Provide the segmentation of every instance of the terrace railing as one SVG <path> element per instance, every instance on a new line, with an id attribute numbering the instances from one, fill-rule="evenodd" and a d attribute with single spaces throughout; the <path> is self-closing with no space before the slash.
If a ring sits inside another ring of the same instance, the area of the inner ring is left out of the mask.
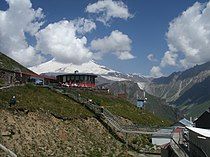
<path id="1" fill-rule="evenodd" d="M 2 149 L 5 153 L 11 157 L 17 157 L 17 155 L 15 153 L 8 149 L 4 146 L 1 144 L 0 145 L 0 149 Z"/>

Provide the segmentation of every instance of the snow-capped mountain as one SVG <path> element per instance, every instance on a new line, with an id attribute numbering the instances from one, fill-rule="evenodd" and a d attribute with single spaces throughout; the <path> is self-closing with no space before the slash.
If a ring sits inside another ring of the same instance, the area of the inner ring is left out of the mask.
<path id="1" fill-rule="evenodd" d="M 53 59 L 49 61 L 41 64 L 40 65 L 29 68 L 30 69 L 35 72 L 39 74 L 44 73 L 73 73 L 77 70 L 81 73 L 93 73 L 101 75 L 102 74 L 108 74 L 110 72 L 117 72 L 115 71 L 100 65 L 96 64 L 94 61 L 90 61 L 86 63 L 80 64 L 82 65 L 77 65 L 70 63 L 61 63 L 56 61 L 56 60 Z"/>
<path id="2" fill-rule="evenodd" d="M 105 66 L 100 65 L 93 61 L 90 61 L 86 63 L 80 64 L 82 65 L 77 65 L 70 63 L 61 63 L 56 61 L 56 60 L 53 59 L 49 61 L 41 64 L 37 66 L 31 67 L 29 69 L 39 74 L 45 74 L 52 75 L 68 73 L 74 73 L 77 69 L 79 72 L 80 73 L 93 73 L 98 75 L 99 76 L 98 79 L 100 83 L 105 83 L 103 82 L 109 83 L 107 82 L 122 81 L 131 81 L 138 82 L 139 86 L 141 89 L 145 87 L 143 85 L 146 83 L 144 82 L 148 82 L 148 79 L 140 75 L 136 74 L 124 74 L 120 72 L 110 69 Z"/>

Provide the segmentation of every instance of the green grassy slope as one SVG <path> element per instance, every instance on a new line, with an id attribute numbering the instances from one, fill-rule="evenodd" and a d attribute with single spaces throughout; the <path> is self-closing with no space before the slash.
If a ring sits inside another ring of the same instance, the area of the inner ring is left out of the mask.
<path id="1" fill-rule="evenodd" d="M 178 117 L 179 111 L 177 108 L 174 108 L 166 104 L 165 100 L 163 100 L 160 98 L 154 96 L 147 93 L 146 92 L 147 102 L 145 104 L 145 109 L 164 119 L 169 119 L 171 121 L 176 121 Z"/>
<path id="2" fill-rule="evenodd" d="M 111 112 L 117 115 L 128 119 L 137 124 L 143 125 L 146 126 L 165 126 L 169 125 L 169 121 L 165 120 L 153 115 L 153 114 L 147 111 L 139 109 L 132 104 L 128 101 L 124 99 L 120 98 L 117 97 L 107 93 L 101 92 L 103 93 L 93 91 L 81 90 L 77 91 L 84 97 L 86 98 L 93 99 L 93 101 L 103 106 Z"/>
<path id="3" fill-rule="evenodd" d="M 0 68 L 11 70 L 21 70 L 23 72 L 31 72 L 29 73 L 33 72 L 31 71 L 14 60 L 12 59 L 0 52 Z"/>
<path id="4" fill-rule="evenodd" d="M 49 89 L 41 87 L 34 86 L 34 85 L 29 84 L 24 86 L 14 87 L 8 89 L 0 90 L 0 105 L 9 106 L 9 101 L 13 95 L 15 95 L 17 99 L 17 103 L 15 107 L 16 108 L 22 108 L 27 109 L 31 111 L 41 110 L 44 111 L 48 111 L 59 116 L 69 117 L 70 118 L 84 116 L 92 116 L 93 114 L 89 112 L 86 108 L 72 100 L 65 96 L 54 92 Z"/>
<path id="5" fill-rule="evenodd" d="M 182 111 L 185 115 L 187 118 L 194 117 L 192 118 L 196 118 L 198 117 L 210 107 L 210 101 L 208 101 L 198 104 L 190 104 L 192 105 L 187 104 L 183 104 L 178 106 L 181 111 L 182 109 Z"/>

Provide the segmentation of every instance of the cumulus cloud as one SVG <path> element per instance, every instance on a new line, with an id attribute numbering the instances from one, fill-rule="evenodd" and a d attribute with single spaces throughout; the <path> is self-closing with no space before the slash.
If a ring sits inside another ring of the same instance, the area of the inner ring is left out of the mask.
<path id="1" fill-rule="evenodd" d="M 176 66 L 182 68 L 188 68 L 197 64 L 201 64 L 210 61 L 210 6 L 210 2 L 202 3 L 197 2 L 192 6 L 190 7 L 179 16 L 170 22 L 168 31 L 166 35 L 168 46 L 168 51 L 166 51 L 162 59 L 159 68 L 163 68 L 167 66 Z"/>
<path id="2" fill-rule="evenodd" d="M 0 11 L 0 51 L 6 54 L 21 63 L 27 66 L 37 64 L 43 61 L 44 59 L 32 46 L 27 43 L 25 33 L 29 33 L 32 36 L 39 30 L 43 23 L 43 18 L 44 16 L 40 7 L 36 10 L 33 9 L 30 0 L 6 0 L 7 4 L 8 2 L 9 8 L 5 11 Z"/>
<path id="3" fill-rule="evenodd" d="M 186 68 L 190 67 L 196 64 L 200 64 L 205 62 L 210 61 L 210 6 L 210 2 L 202 4 L 197 2 L 196 3 L 185 11 L 178 17 L 173 20 L 170 24 L 169 29 L 166 35 L 168 43 L 169 49 L 172 53 L 178 55 L 173 59 L 177 58 L 178 64 L 181 63 L 182 66 Z"/>
<path id="4" fill-rule="evenodd" d="M 92 41 L 91 44 L 91 49 L 97 52 L 94 56 L 96 60 L 97 59 L 101 59 L 104 54 L 108 53 L 112 53 L 118 57 L 118 58 L 122 60 L 133 59 L 134 57 L 131 53 L 131 46 L 132 40 L 127 36 L 129 35 L 124 34 L 121 32 L 117 30 L 111 32 L 110 36 L 105 36 L 104 38 L 100 39 L 101 38 Z"/>
<path id="5" fill-rule="evenodd" d="M 85 36 L 81 37 L 82 38 L 77 37 L 76 33 L 77 29 L 72 21 L 63 20 L 56 23 L 50 24 L 45 28 L 41 30 L 36 34 L 37 42 L 37 49 L 41 51 L 46 54 L 49 54 L 54 57 L 57 61 L 65 63 L 81 64 L 90 60 L 92 56 L 92 54 L 86 46 L 87 40 Z"/>
<path id="6" fill-rule="evenodd" d="M 79 18 L 74 20 L 73 21 L 73 22 L 76 28 L 76 31 L 81 34 L 84 34 L 93 30 L 94 29 L 96 29 L 96 24 L 91 20 L 83 18 Z"/>
<path id="7" fill-rule="evenodd" d="M 161 73 L 161 68 L 158 66 L 153 66 L 151 70 L 150 71 L 150 75 L 153 77 L 159 77 L 163 76 L 162 71 Z"/>
<path id="8" fill-rule="evenodd" d="M 161 61 L 160 65 L 162 66 L 160 67 L 165 67 L 166 65 L 173 66 L 177 66 L 176 60 L 177 60 L 178 55 L 177 54 L 170 51 L 166 51 L 168 52 L 165 52 L 164 56 Z"/>
<path id="9" fill-rule="evenodd" d="M 156 59 L 154 54 L 150 53 L 147 57 L 148 60 L 153 62 L 157 62 L 159 60 Z"/>
<path id="10" fill-rule="evenodd" d="M 49 24 L 44 28 L 40 29 L 43 25 L 45 17 L 41 8 L 34 10 L 30 0 L 6 0 L 10 7 L 5 11 L 0 11 L 0 51 L 26 66 L 31 66 L 39 64 L 49 58 L 48 55 L 60 62 L 65 63 L 81 64 L 90 60 L 95 56 L 102 57 L 105 53 L 112 52 L 121 60 L 135 58 L 131 53 L 131 42 L 132 42 L 128 36 L 118 31 L 113 31 L 110 36 L 108 36 L 102 39 L 98 39 L 91 42 L 92 50 L 96 51 L 96 55 L 93 55 L 93 53 L 87 45 L 87 39 L 84 34 L 93 30 L 96 29 L 96 25 L 91 19 L 79 18 L 72 20 L 64 20 L 54 23 Z M 117 2 L 109 0 L 94 3 L 97 5 L 103 3 L 107 4 L 103 7 L 106 20 L 109 20 L 114 17 L 117 17 L 126 19 L 131 16 L 128 12 L 127 8 L 122 1 Z M 35 42 L 37 43 L 29 44 L 28 40 L 28 34 L 37 41 Z M 87 6 L 87 11 L 91 13 L 92 8 L 95 4 Z M 104 46 L 102 42 L 106 42 L 108 46 Z M 115 11 L 120 11 L 120 15 Z"/>
<path id="11" fill-rule="evenodd" d="M 86 9 L 86 12 L 93 13 L 97 14 L 97 20 L 103 22 L 105 24 L 110 20 L 113 18 L 118 18 L 127 19 L 132 17 L 134 16 L 130 14 L 128 10 L 128 7 L 121 1 L 103 0 L 101 0 L 97 2 L 92 4 L 89 4 Z"/>

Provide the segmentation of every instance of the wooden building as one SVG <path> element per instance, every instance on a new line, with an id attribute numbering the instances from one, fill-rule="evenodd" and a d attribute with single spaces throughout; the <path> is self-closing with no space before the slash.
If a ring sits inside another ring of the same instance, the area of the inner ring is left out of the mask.
<path id="1" fill-rule="evenodd" d="M 206 129 L 197 128 L 193 127 L 186 127 L 189 131 L 189 146 L 190 156 L 195 157 L 210 157 L 210 130 Z"/>
<path id="2" fill-rule="evenodd" d="M 36 83 L 36 80 L 40 80 L 44 83 L 41 84 L 48 84 L 57 82 L 56 79 L 57 78 L 50 77 L 39 75 L 35 73 L 31 72 L 31 73 L 28 72 L 14 71 L 6 69 L 0 69 L 0 86 L 6 86 L 14 84 L 24 84 L 29 82 L 34 83 Z"/>
<path id="3" fill-rule="evenodd" d="M 81 73 L 75 72 L 76 73 L 71 73 L 67 74 L 59 75 L 56 77 L 58 82 L 64 86 L 73 87 L 95 87 L 95 79 L 97 76 L 97 75 L 85 73 Z"/>
<path id="4" fill-rule="evenodd" d="M 3 86 L 15 83 L 16 80 L 15 79 L 16 75 L 14 71 L 9 70 L 5 69 L 0 69 L 0 85 Z"/>
<path id="5" fill-rule="evenodd" d="M 210 107 L 208 110 L 203 113 L 199 118 L 198 116 L 198 119 L 194 121 L 196 127 L 206 129 L 210 129 Z"/>

